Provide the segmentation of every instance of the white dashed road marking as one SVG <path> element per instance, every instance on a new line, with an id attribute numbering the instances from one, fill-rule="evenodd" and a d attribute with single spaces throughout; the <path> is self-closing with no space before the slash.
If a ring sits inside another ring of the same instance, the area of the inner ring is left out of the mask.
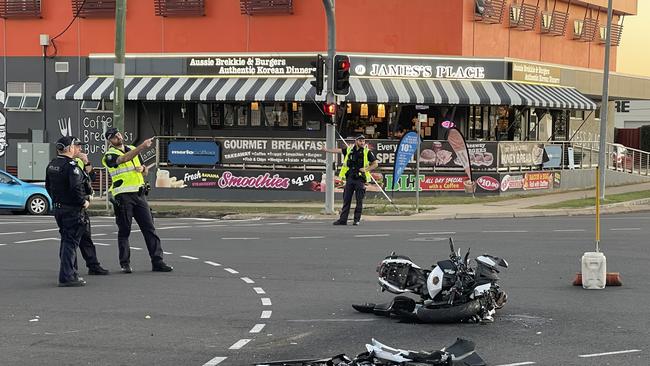
<path id="1" fill-rule="evenodd" d="M 517 366 L 532 365 L 536 363 L 534 362 L 520 362 L 518 363 L 514 363 L 508 364 L 496 365 L 499 366 Z"/>
<path id="2" fill-rule="evenodd" d="M 138 247 L 130 247 L 130 249 L 136 250 L 140 251 L 138 250 L 144 250 L 142 248 Z"/>
<path id="3" fill-rule="evenodd" d="M 446 232 L 431 232 L 421 233 L 417 233 L 417 235 L 440 235 L 451 234 L 455 234 L 457 233 L 453 231 L 450 231 Z"/>
<path id="4" fill-rule="evenodd" d="M 0 233 L 0 235 L 8 235 L 21 234 L 25 234 L 25 232 L 7 232 L 5 233 Z"/>
<path id="5" fill-rule="evenodd" d="M 178 229 L 189 228 L 191 228 L 191 226 L 187 226 L 183 225 L 184 226 L 175 226 L 163 227 L 157 229 L 159 230 Z"/>
<path id="6" fill-rule="evenodd" d="M 179 256 L 182 258 L 193 260 L 197 260 L 198 258 L 196 257 L 184 255 Z"/>
<path id="7" fill-rule="evenodd" d="M 480 232 L 484 233 L 526 233 L 529 231 L 525 230 L 487 230 L 483 231 Z"/>
<path id="8" fill-rule="evenodd" d="M 0 244 L 0 246 L 6 246 L 6 244 Z"/>
<path id="9" fill-rule="evenodd" d="M 240 339 L 240 340 L 236 342 L 236 343 L 229 347 L 229 349 L 234 350 L 240 349 L 245 346 L 245 345 L 251 341 L 251 339 Z"/>
<path id="10" fill-rule="evenodd" d="M 271 317 L 272 315 L 272 311 L 270 310 L 264 310 L 266 311 L 262 311 L 260 318 L 265 319 L 267 319 Z"/>
<path id="11" fill-rule="evenodd" d="M 261 238 L 257 237 L 238 237 L 240 238 L 234 237 L 223 237 L 222 240 L 258 240 Z"/>
<path id="12" fill-rule="evenodd" d="M 265 326 L 265 324 L 257 324 L 248 332 L 251 333 L 257 333 L 261 332 L 261 331 Z"/>
<path id="13" fill-rule="evenodd" d="M 253 287 L 254 291 L 258 294 L 265 294 L 265 290 L 264 292 L 263 288 L 259 287 Z"/>
<path id="14" fill-rule="evenodd" d="M 247 277 L 242 277 L 241 280 L 242 280 L 246 283 L 251 284 L 256 283 L 253 280 Z"/>
<path id="15" fill-rule="evenodd" d="M 636 231 L 641 230 L 641 228 L 612 228 L 611 231 Z"/>
<path id="16" fill-rule="evenodd" d="M 354 235 L 354 237 L 362 238 L 365 237 L 386 237 L 391 235 L 389 234 L 362 234 L 358 235 Z"/>
<path id="17" fill-rule="evenodd" d="M 34 239 L 19 241 L 15 242 L 15 244 L 29 243 L 33 242 L 48 241 L 59 241 L 59 239 L 57 238 L 42 238 L 40 239 Z"/>
<path id="18" fill-rule="evenodd" d="M 228 358 L 226 357 L 215 357 L 203 365 L 204 366 L 216 366 Z"/>
<path id="19" fill-rule="evenodd" d="M 556 230 L 552 230 L 555 232 L 584 232 L 587 230 L 583 229 L 560 229 Z"/>
<path id="20" fill-rule="evenodd" d="M 100 236 L 104 236 L 108 235 L 104 233 L 100 233 L 98 234 L 92 234 L 92 237 Z"/>
<path id="21" fill-rule="evenodd" d="M 104 243 L 100 243 L 94 242 L 95 245 L 102 246 L 110 246 L 111 244 Z"/>
<path id="22" fill-rule="evenodd" d="M 34 230 L 33 232 L 37 233 L 44 232 L 53 231 L 57 231 L 60 229 L 58 228 L 54 228 L 50 229 L 48 229 Z"/>
<path id="23" fill-rule="evenodd" d="M 171 255 L 174 253 L 170 252 L 167 252 L 163 251 L 163 254 L 167 255 Z"/>
<path id="24" fill-rule="evenodd" d="M 635 349 L 631 350 L 626 350 L 609 352 L 592 354 L 580 355 L 579 356 L 579 357 L 584 358 L 596 357 L 612 355 L 623 354 L 630 353 L 641 352 L 641 350 Z"/>
<path id="25" fill-rule="evenodd" d="M 319 239 L 326 238 L 323 236 L 305 236 L 301 237 L 289 237 L 289 239 Z"/>
<path id="26" fill-rule="evenodd" d="M 203 262 L 209 265 L 217 267 L 221 266 L 221 264 L 215 262 L 209 261 L 205 261 Z"/>
<path id="27" fill-rule="evenodd" d="M 265 306 L 271 306 L 272 304 L 271 299 L 269 298 L 261 298 L 262 305 Z"/>
<path id="28" fill-rule="evenodd" d="M 238 274 L 239 272 L 231 268 L 224 268 L 224 270 L 232 274 Z"/>

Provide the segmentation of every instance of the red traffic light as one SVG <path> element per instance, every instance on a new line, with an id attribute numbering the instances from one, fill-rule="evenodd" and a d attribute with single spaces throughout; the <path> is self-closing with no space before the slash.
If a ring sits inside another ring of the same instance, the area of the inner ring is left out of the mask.
<path id="1" fill-rule="evenodd" d="M 345 57 L 340 60 L 338 66 L 337 70 L 338 69 L 342 71 L 347 71 L 349 70 L 351 65 L 349 59 L 350 58 Z"/>
<path id="2" fill-rule="evenodd" d="M 336 114 L 336 108 L 337 108 L 336 104 L 329 104 L 325 103 L 323 106 L 324 113 L 330 116 L 332 116 Z"/>

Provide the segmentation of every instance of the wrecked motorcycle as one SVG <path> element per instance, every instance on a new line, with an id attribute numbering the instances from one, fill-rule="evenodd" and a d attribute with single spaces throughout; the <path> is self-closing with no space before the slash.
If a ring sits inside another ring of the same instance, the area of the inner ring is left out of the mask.
<path id="1" fill-rule="evenodd" d="M 381 290 L 400 295 L 412 293 L 421 297 L 418 301 L 406 296 L 396 296 L 391 302 L 383 304 L 366 303 L 352 305 L 355 310 L 365 313 L 372 313 L 382 316 L 396 316 L 405 320 L 433 323 L 444 323 L 470 321 L 491 322 L 496 310 L 502 308 L 507 300 L 507 295 L 498 285 L 498 266 L 507 268 L 508 264 L 504 259 L 486 254 L 475 257 L 476 267 L 470 266 L 469 249 L 462 258 L 459 250 L 455 252 L 453 241 L 450 237 L 449 242 L 451 252 L 448 260 L 439 261 L 431 270 L 421 268 L 408 257 L 393 253 L 385 258 L 377 267 L 378 279 Z"/>
<path id="2" fill-rule="evenodd" d="M 276 361 L 260 364 L 256 366 L 398 366 L 486 366 L 485 362 L 475 351 L 475 344 L 469 340 L 458 338 L 454 344 L 439 351 L 421 351 L 417 352 L 389 347 L 373 339 L 371 344 L 366 344 L 366 351 L 351 359 L 344 354 L 326 358 Z"/>

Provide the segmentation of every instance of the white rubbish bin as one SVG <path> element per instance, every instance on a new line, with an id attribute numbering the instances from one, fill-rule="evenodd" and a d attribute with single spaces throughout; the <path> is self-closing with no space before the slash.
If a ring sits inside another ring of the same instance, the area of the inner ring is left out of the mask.
<path id="1" fill-rule="evenodd" d="M 606 285 L 606 256 L 601 252 L 585 252 L 582 257 L 582 286 L 586 289 L 603 289 Z"/>

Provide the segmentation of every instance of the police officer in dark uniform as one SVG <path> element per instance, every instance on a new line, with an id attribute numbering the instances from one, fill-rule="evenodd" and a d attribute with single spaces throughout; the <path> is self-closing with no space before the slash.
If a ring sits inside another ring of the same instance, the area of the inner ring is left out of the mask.
<path id="1" fill-rule="evenodd" d="M 96 253 L 96 248 L 92 240 L 90 219 L 87 210 L 84 209 L 83 212 L 85 224 L 84 231 L 79 246 L 80 251 L 86 263 L 89 275 L 108 275 L 109 271 L 103 268 L 98 261 Z M 83 179 L 84 189 L 86 196 L 86 200 L 90 201 L 93 194 L 93 189 L 91 183 L 95 177 L 95 173 L 89 160 L 86 154 L 80 151 L 75 159 L 75 161 L 81 170 Z"/>
<path id="2" fill-rule="evenodd" d="M 355 139 L 354 145 L 343 149 L 333 149 L 323 148 L 322 150 L 326 152 L 343 154 L 343 166 L 338 177 L 346 182 L 343 195 L 343 205 L 341 210 L 339 219 L 332 224 L 337 225 L 347 225 L 347 221 L 353 196 L 356 196 L 356 202 L 353 225 L 359 225 L 360 223 L 363 206 L 363 201 L 366 191 L 365 184 L 371 182 L 372 178 L 370 172 L 378 167 L 378 162 L 373 153 L 366 147 L 364 135 L 358 135 Z"/>
<path id="3" fill-rule="evenodd" d="M 105 134 L 105 138 L 110 142 L 110 146 L 103 158 L 102 162 L 111 177 L 112 183 L 108 193 L 112 195 L 118 229 L 118 245 L 120 265 L 123 273 L 131 273 L 129 237 L 133 218 L 137 222 L 144 237 L 152 263 L 152 272 L 169 272 L 174 269 L 163 261 L 163 252 L 160 239 L 156 233 L 150 208 L 145 198 L 148 192 L 149 186 L 143 177 L 147 175 L 147 167 L 142 165 L 139 153 L 152 145 L 153 139 L 147 139 L 137 147 L 124 144 L 124 138 L 117 128 L 109 128 Z"/>
<path id="4" fill-rule="evenodd" d="M 74 158 L 80 151 L 80 141 L 73 137 L 65 136 L 57 141 L 56 145 L 58 156 L 49 163 L 46 172 L 46 188 L 53 201 L 54 207 L 54 215 L 61 234 L 59 283 L 59 287 L 77 287 L 85 285 L 85 280 L 78 276 L 76 250 L 84 233 L 86 225 L 84 211 L 89 205 L 83 181 L 83 174 Z"/>

